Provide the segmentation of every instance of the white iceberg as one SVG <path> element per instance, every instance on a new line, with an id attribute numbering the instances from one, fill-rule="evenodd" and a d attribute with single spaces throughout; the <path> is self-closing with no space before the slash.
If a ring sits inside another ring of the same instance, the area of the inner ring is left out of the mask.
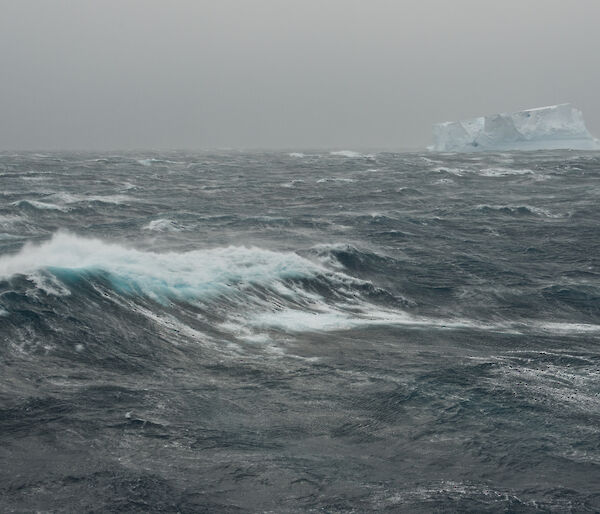
<path id="1" fill-rule="evenodd" d="M 569 104 L 556 105 L 532 109 L 511 113 L 502 113 L 464 120 L 439 123 L 433 126 L 433 134 L 434 144 L 427 149 L 434 151 L 451 152 L 470 152 L 483 151 L 567 149 L 582 150 L 600 150 L 600 141 L 592 136 L 586 128 L 582 112 Z"/>

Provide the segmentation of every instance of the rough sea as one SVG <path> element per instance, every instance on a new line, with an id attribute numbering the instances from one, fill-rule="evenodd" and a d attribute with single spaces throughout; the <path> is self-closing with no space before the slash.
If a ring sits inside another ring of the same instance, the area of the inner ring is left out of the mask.
<path id="1" fill-rule="evenodd" d="M 569 151 L 485 154 L 212 151 L 149 153 L 0 153 L 0 512 L 600 512 L 600 153 Z"/>

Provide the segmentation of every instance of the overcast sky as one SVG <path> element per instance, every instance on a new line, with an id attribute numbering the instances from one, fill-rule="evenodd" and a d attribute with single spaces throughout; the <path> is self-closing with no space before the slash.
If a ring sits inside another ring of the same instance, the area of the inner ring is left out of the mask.
<path id="1" fill-rule="evenodd" d="M 0 149 L 255 148 L 419 148 L 429 144 L 432 122 L 570 101 L 583 110 L 590 131 L 600 137 L 600 0 L 409 0 L 0 0 Z"/>

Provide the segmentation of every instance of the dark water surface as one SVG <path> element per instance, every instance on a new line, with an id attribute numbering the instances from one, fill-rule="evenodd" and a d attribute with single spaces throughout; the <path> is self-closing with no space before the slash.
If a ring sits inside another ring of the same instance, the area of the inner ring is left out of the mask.
<path id="1" fill-rule="evenodd" d="M 271 153 L 208 152 L 139 154 L 0 154 L 0 511 L 135 512 L 368 512 L 598 512 L 600 502 L 600 153 L 568 152 L 460 155 L 441 154 Z"/>

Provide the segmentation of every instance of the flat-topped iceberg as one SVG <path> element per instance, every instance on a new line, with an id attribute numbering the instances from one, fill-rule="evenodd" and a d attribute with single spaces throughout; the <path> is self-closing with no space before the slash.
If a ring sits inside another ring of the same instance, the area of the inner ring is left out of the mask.
<path id="1" fill-rule="evenodd" d="M 600 150 L 600 141 L 592 136 L 587 129 L 581 111 L 567 103 L 558 105 L 532 109 L 511 113 L 501 113 L 464 120 L 439 123 L 433 126 L 434 144 L 428 148 L 433 151 L 454 152 L 462 152 L 518 150 L 570 149 L 581 150 Z"/>

